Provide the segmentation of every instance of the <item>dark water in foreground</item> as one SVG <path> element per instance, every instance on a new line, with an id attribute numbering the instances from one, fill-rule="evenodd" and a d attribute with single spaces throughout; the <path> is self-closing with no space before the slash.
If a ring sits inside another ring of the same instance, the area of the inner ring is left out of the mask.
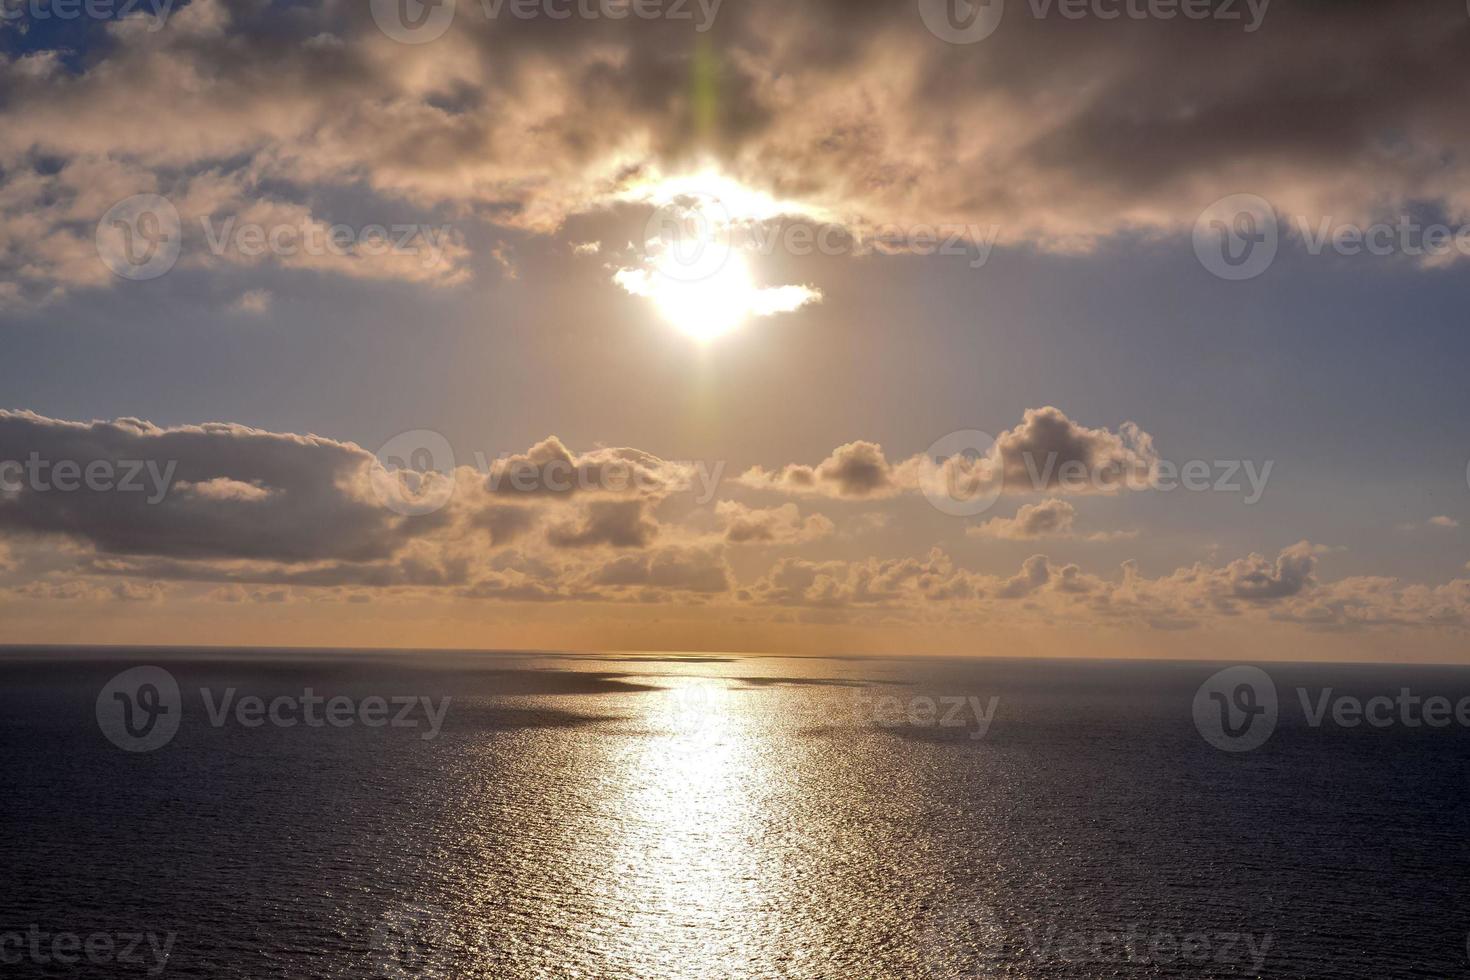
<path id="1" fill-rule="evenodd" d="M 1277 726 L 1254 751 L 1224 752 L 1202 737 L 1193 709 L 1200 684 L 1225 665 L 995 661 L 960 662 L 722 657 L 0 651 L 0 976 L 675 978 L 1111 977 L 1115 976 L 1450 977 L 1470 975 L 1470 729 L 1455 719 L 1453 702 L 1470 694 L 1470 671 L 1420 667 L 1269 666 L 1270 691 L 1240 692 L 1201 698 L 1204 728 L 1243 730 L 1279 703 Z M 1399 705 L 1369 709 L 1382 725 L 1356 724 L 1339 695 L 1396 697 L 1407 686 L 1412 697 L 1449 699 L 1448 723 L 1411 725 Z M 107 688 L 119 671 L 146 663 L 167 672 L 139 675 Z M 1331 686 L 1320 726 L 1301 707 L 1300 685 L 1313 712 Z"/>

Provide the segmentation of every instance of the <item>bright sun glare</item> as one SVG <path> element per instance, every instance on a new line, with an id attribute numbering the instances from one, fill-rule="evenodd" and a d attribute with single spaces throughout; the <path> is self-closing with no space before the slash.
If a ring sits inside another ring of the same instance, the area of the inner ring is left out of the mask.
<path id="1" fill-rule="evenodd" d="M 650 299 L 666 321 L 696 341 L 707 342 L 732 331 L 750 318 L 792 311 L 821 299 L 821 292 L 805 285 L 757 286 L 747 254 L 756 239 L 749 233 L 756 224 L 787 215 L 813 215 L 812 209 L 790 202 L 781 202 L 714 172 L 687 177 L 658 179 L 631 190 L 626 197 L 656 206 L 646 228 L 642 266 L 620 269 L 613 279 L 631 294 Z"/>
<path id="2" fill-rule="evenodd" d="M 655 275 L 662 278 L 649 293 L 659 311 L 673 326 L 697 340 L 708 341 L 727 333 L 739 325 L 754 309 L 761 291 L 752 283 L 747 261 L 737 253 L 728 255 L 720 268 L 704 278 L 689 281 L 669 272 L 671 257 L 666 253 L 655 265 Z"/>

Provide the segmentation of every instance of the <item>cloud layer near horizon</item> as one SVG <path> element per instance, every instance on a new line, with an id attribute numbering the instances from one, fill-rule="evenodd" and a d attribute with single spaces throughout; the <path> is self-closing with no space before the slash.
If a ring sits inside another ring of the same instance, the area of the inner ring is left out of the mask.
<path id="1" fill-rule="evenodd" d="M 1037 553 L 1008 576 L 962 568 L 939 546 L 920 557 L 815 558 L 804 552 L 847 530 L 847 518 L 802 511 L 792 503 L 769 508 L 696 494 L 692 466 L 629 447 L 573 452 L 554 437 L 479 471 L 470 466 L 422 473 L 388 466 L 355 444 L 218 423 L 164 429 L 136 419 L 69 423 L 26 412 L 0 412 L 0 460 L 48 462 L 42 485 L 12 465 L 0 473 L 0 588 L 10 600 L 183 599 L 429 597 L 536 602 L 667 602 L 758 610 L 802 609 L 820 615 L 843 609 L 845 618 L 983 624 L 1068 623 L 1176 630 L 1224 619 L 1252 617 L 1324 629 L 1379 627 L 1463 628 L 1470 624 L 1470 579 L 1423 586 L 1385 577 L 1318 578 L 1322 548 L 1302 540 L 1272 557 L 1254 554 L 1219 565 L 1200 562 L 1151 579 L 1131 559 L 1109 576 Z M 172 480 L 162 495 L 55 486 L 60 461 L 125 469 L 130 461 L 149 462 Z M 1034 410 L 997 445 L 1020 445 L 1039 428 L 1068 434 L 1059 445 L 1124 446 L 1115 435 L 1078 426 L 1055 409 Z M 1015 539 L 1070 531 L 1075 508 L 1052 497 L 1001 521 Z M 739 577 L 732 566 L 732 549 L 770 552 L 768 571 Z M 422 514 L 410 506 L 427 495 L 443 505 Z M 963 541 L 965 522 L 955 520 L 953 535 Z"/>

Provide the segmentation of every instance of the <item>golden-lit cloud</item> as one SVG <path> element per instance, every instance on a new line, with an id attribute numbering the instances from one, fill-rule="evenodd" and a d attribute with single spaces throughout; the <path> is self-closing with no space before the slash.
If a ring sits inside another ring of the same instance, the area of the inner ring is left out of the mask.
<path id="1" fill-rule="evenodd" d="M 107 24 L 104 43 L 78 65 L 49 50 L 0 59 L 0 267 L 7 273 L 2 302 L 113 282 L 93 253 L 91 230 L 110 205 L 134 193 L 168 195 L 192 235 L 200 218 L 255 214 L 304 226 L 341 220 L 315 204 L 331 191 L 378 215 L 397 211 L 431 227 L 446 219 L 554 235 L 573 216 L 621 207 L 655 209 L 675 193 L 712 192 L 743 220 L 766 221 L 783 214 L 839 223 L 859 236 L 938 223 L 989 230 L 1000 247 L 1089 250 L 1110 237 L 1185 233 L 1206 204 L 1242 188 L 1269 199 L 1281 213 L 1356 221 L 1426 203 L 1453 220 L 1470 216 L 1469 139 L 1460 123 L 1468 82 L 1450 77 L 1433 86 L 1402 84 L 1402 64 L 1451 64 L 1465 28 L 1462 9 L 1368 4 L 1270 9 L 1266 23 L 1247 33 L 1239 23 L 1148 20 L 1125 25 L 1008 13 L 1002 34 L 978 47 L 935 39 L 912 6 L 823 0 L 805 5 L 724 4 L 707 34 L 684 22 L 490 20 L 469 9 L 433 44 L 401 45 L 381 32 L 365 6 L 331 3 L 281 12 L 239 0 L 197 0 L 174 10 L 161 31 L 136 16 Z M 457 237 L 431 270 L 410 262 L 315 257 L 282 263 L 315 272 L 428 284 L 462 283 L 475 266 Z M 691 101 L 697 39 L 709 40 L 714 89 L 701 111 Z M 751 299 L 752 316 L 815 299 L 791 288 Z"/>

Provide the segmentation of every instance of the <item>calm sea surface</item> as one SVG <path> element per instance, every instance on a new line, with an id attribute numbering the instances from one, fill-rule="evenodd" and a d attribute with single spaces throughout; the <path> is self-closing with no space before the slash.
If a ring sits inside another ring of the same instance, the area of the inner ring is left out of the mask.
<path id="1" fill-rule="evenodd" d="M 1470 729 L 1454 718 L 1455 702 L 1470 695 L 1470 671 L 1427 667 L 1265 665 L 1272 690 L 1199 690 L 1224 664 L 812 659 L 726 656 L 6 650 L 0 664 L 0 976 L 640 978 L 1242 977 L 1454 977 L 1470 975 Z M 1252 751 L 1223 751 L 1200 733 L 1254 726 Z M 1412 699 L 1445 698 L 1451 713 L 1430 726 Z"/>

